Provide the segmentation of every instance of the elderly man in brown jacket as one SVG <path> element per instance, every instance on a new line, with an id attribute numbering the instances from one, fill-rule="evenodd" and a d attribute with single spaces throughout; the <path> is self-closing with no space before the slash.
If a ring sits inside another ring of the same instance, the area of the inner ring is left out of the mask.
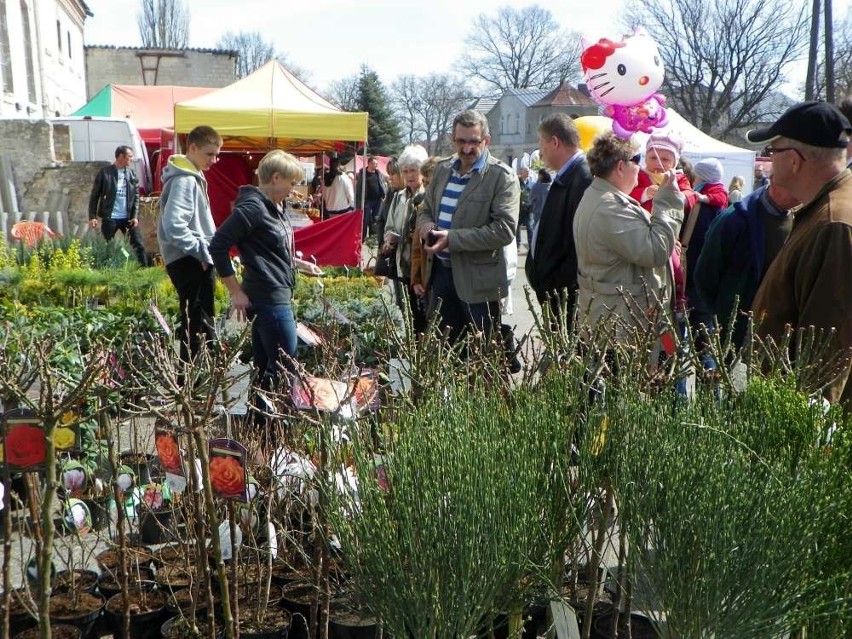
<path id="1" fill-rule="evenodd" d="M 749 142 L 770 144 L 765 148 L 773 161 L 773 178 L 804 205 L 795 213 L 793 229 L 785 245 L 767 272 L 753 302 L 753 307 L 759 334 L 780 341 L 788 326 L 797 329 L 813 326 L 821 330 L 827 339 L 831 328 L 836 329 L 829 352 L 841 357 L 841 372 L 824 388 L 825 397 L 833 403 L 842 402 L 847 411 L 852 411 L 852 382 L 849 377 L 852 360 L 852 196 L 852 172 L 846 168 L 846 150 L 852 130 L 849 120 L 834 106 L 824 102 L 806 102 L 790 107 L 771 127 L 751 131 L 746 135 Z"/>

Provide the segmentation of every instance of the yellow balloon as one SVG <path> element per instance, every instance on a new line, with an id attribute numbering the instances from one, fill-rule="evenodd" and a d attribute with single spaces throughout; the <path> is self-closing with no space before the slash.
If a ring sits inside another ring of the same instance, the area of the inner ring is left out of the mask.
<path id="1" fill-rule="evenodd" d="M 591 147 L 596 136 L 607 131 L 612 131 L 612 119 L 598 115 L 593 116 L 585 116 L 574 119 L 574 123 L 578 130 L 580 137 L 580 146 L 583 151 L 588 151 Z"/>

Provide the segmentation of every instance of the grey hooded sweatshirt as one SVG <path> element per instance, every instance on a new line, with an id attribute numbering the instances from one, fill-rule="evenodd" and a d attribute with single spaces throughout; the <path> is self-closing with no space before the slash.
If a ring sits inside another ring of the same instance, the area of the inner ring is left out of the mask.
<path id="1" fill-rule="evenodd" d="M 163 190 L 160 199 L 160 214 L 157 234 L 161 255 L 166 265 L 190 255 L 202 263 L 213 264 L 208 249 L 208 243 L 216 231 L 210 207 L 207 184 L 202 172 L 184 155 L 172 155 L 162 173 Z"/>

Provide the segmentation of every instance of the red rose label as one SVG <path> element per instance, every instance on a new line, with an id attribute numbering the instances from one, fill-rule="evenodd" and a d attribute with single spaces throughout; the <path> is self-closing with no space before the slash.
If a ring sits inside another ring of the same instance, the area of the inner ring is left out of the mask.
<path id="1" fill-rule="evenodd" d="M 5 449 L 6 461 L 12 470 L 29 470 L 45 464 L 46 458 L 46 446 L 44 429 L 32 424 L 16 424 L 9 421 L 7 425 L 7 431 L 5 439 Z"/>

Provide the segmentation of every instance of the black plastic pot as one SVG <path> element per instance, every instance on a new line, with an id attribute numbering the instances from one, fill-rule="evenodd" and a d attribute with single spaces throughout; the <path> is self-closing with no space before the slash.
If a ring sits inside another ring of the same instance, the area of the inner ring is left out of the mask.
<path id="1" fill-rule="evenodd" d="M 182 617 L 178 616 L 174 617 L 171 617 L 161 624 L 160 629 L 161 638 L 168 639 L 172 637 L 175 639 L 184 639 L 187 635 L 184 633 L 172 635 L 171 630 L 172 626 L 182 620 Z M 224 630 L 218 628 L 216 634 L 217 639 L 223 639 L 225 635 Z M 201 637 L 206 637 L 207 635 L 205 631 Z"/>
<path id="2" fill-rule="evenodd" d="M 291 623 L 290 617 L 288 618 L 285 624 L 277 629 L 273 629 L 261 632 L 250 632 L 240 631 L 240 635 L 241 639 L 288 639 Z"/>
<path id="3" fill-rule="evenodd" d="M 112 597 L 105 608 L 105 615 L 107 622 L 107 627 L 112 631 L 114 639 L 160 639 L 160 629 L 165 610 L 166 596 L 161 592 L 148 592 L 148 599 L 156 598 L 152 610 L 130 615 L 130 633 L 128 638 L 124 633 L 124 620 L 123 613 L 110 609 L 110 605 L 120 608 L 122 604 L 122 593 L 117 594 Z M 128 596 L 133 600 L 133 592 Z"/>
<path id="4" fill-rule="evenodd" d="M 139 513 L 139 526 L 140 538 L 143 543 L 150 544 L 161 544 L 175 540 L 171 529 L 171 523 L 174 511 L 172 510 L 151 511 L 142 509 Z"/>
<path id="5" fill-rule="evenodd" d="M 631 635 L 632 639 L 658 639 L 658 634 L 655 629 L 653 623 L 646 617 L 635 613 L 630 615 Z M 608 613 L 598 614 L 593 618 L 593 626 L 591 635 L 592 639 L 610 639 L 612 636 L 612 628 L 615 618 L 614 611 Z M 624 614 L 619 614 L 619 620 L 618 637 L 627 636 L 627 616 Z"/>
<path id="6" fill-rule="evenodd" d="M 9 614 L 10 620 L 10 636 L 14 636 L 17 632 L 22 632 L 36 625 L 36 619 L 29 613 L 27 609 L 21 602 L 28 599 L 28 592 L 26 588 L 20 588 L 11 590 L 11 597 Z"/>
<path id="7" fill-rule="evenodd" d="M 80 629 L 74 626 L 61 624 L 51 626 L 51 634 L 54 639 L 79 639 L 82 635 Z M 34 627 L 18 634 L 13 634 L 11 639 L 40 639 L 40 629 Z"/>
<path id="8" fill-rule="evenodd" d="M 128 576 L 128 583 L 131 589 L 137 589 L 145 591 L 153 590 L 155 586 L 154 575 L 152 569 L 141 569 L 135 570 Z M 98 577 L 97 583 L 99 592 L 108 600 L 112 597 L 121 592 L 121 588 L 118 575 L 114 575 L 111 573 L 101 573 Z"/>
<path id="9" fill-rule="evenodd" d="M 72 613 L 55 613 L 51 611 L 50 618 L 51 624 L 66 624 L 75 626 L 80 630 L 82 639 L 97 639 L 98 635 L 97 628 L 97 623 L 103 609 L 104 599 L 98 595 L 94 595 L 85 593 L 80 595 L 82 597 L 94 597 L 100 600 L 100 606 L 95 610 L 76 614 Z"/>
<path id="10" fill-rule="evenodd" d="M 99 531 L 109 526 L 110 522 L 109 501 L 109 497 L 99 497 L 97 498 L 84 498 L 83 500 L 90 512 L 92 523 L 92 530 Z"/>
<path id="11" fill-rule="evenodd" d="M 125 465 L 131 468 L 134 472 L 136 477 L 135 481 L 137 486 L 143 486 L 160 478 L 159 465 L 154 454 L 147 453 L 139 453 L 131 451 L 122 451 L 119 456 L 121 465 Z"/>
<path id="12" fill-rule="evenodd" d="M 79 591 L 89 593 L 94 593 L 97 587 L 98 575 L 95 571 L 84 569 L 74 569 L 74 582 L 75 586 Z M 69 571 L 63 570 L 57 574 L 53 581 L 52 588 L 52 593 L 70 592 L 72 583 Z"/>
<path id="13" fill-rule="evenodd" d="M 307 639 L 309 635 L 309 628 L 311 603 L 316 597 L 316 591 L 310 583 L 302 582 L 292 582 L 284 586 L 281 604 L 291 615 L 290 634 L 290 639 Z"/>
<path id="14" fill-rule="evenodd" d="M 375 639 L 378 635 L 378 626 L 375 620 L 369 617 L 347 612 L 336 612 L 332 611 L 329 621 L 330 635 L 333 639 Z"/>
<path id="15" fill-rule="evenodd" d="M 137 566 L 146 569 L 150 568 L 153 562 L 153 550 L 147 546 L 131 546 L 126 549 L 126 562 L 131 571 L 135 570 Z M 113 547 L 101 552 L 97 554 L 95 558 L 100 568 L 103 573 L 109 573 L 118 574 L 118 565 L 120 561 L 117 547 Z"/>

